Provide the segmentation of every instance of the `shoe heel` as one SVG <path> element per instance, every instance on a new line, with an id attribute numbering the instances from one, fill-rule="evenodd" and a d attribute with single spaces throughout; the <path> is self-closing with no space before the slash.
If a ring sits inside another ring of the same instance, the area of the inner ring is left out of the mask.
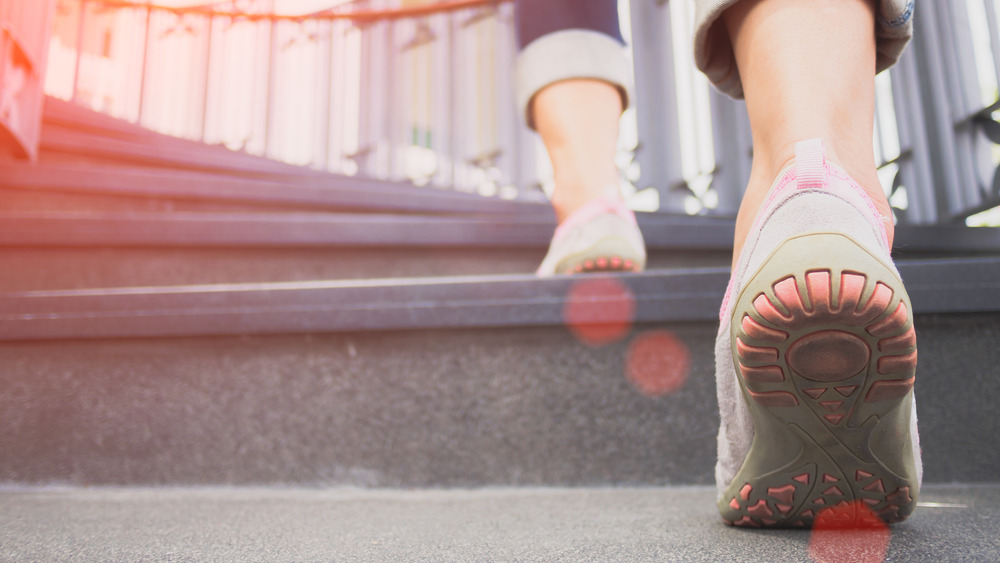
<path id="1" fill-rule="evenodd" d="M 875 517 L 888 523 L 904 520 L 914 509 L 918 485 L 910 435 L 910 421 L 916 360 L 916 341 L 909 298 L 895 271 L 843 234 L 815 233 L 789 239 L 778 247 L 737 297 L 730 336 L 739 385 L 752 417 L 756 434 L 746 460 L 718 503 L 723 519 L 732 525 L 759 527 L 809 527 L 821 511 L 838 508 L 837 517 L 860 526 Z"/>

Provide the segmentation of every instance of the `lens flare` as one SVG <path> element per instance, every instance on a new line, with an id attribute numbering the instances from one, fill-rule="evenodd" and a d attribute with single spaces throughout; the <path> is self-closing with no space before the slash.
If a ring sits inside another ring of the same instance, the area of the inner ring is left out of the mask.
<path id="1" fill-rule="evenodd" d="M 597 347 L 620 341 L 626 337 L 631 329 L 635 315 L 635 297 L 629 288 L 615 278 L 609 277 L 595 277 L 575 281 L 568 291 L 563 310 L 564 324 L 577 339 L 588 346 Z"/>
<path id="2" fill-rule="evenodd" d="M 809 544 L 809 554 L 816 563 L 831 563 L 847 561 L 862 563 L 881 563 L 885 560 L 890 539 L 890 532 L 887 525 L 863 502 L 856 501 L 832 507 L 819 513 L 815 518 Z"/>
<path id="3" fill-rule="evenodd" d="M 672 394 L 680 390 L 686 383 L 690 369 L 691 354 L 687 346 L 672 332 L 665 330 L 651 330 L 638 335 L 630 342 L 626 358 L 625 374 L 630 383 L 643 394 L 650 397 L 658 397 Z"/>

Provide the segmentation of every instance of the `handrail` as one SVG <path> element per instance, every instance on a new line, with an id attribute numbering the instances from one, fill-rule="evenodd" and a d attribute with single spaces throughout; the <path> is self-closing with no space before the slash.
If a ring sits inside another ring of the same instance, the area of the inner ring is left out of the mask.
<path id="1" fill-rule="evenodd" d="M 229 17 L 249 21 L 286 21 L 299 22 L 311 20 L 331 21 L 336 20 L 367 21 L 378 21 L 402 19 L 425 16 L 479 7 L 493 6 L 514 0 L 443 0 L 427 5 L 378 10 L 362 10 L 352 11 L 335 8 L 307 14 L 298 15 L 269 13 L 257 14 L 231 10 L 227 11 L 219 10 L 205 6 L 190 6 L 182 7 L 133 2 L 122 0 L 82 0 L 90 4 L 99 4 L 107 8 L 132 8 L 166 12 L 178 15 L 195 15 L 213 17 Z"/>

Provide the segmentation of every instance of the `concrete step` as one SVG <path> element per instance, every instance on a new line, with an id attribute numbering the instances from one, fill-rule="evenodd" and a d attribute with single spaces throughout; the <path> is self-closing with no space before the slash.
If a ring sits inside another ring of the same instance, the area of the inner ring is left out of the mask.
<path id="1" fill-rule="evenodd" d="M 292 201 L 271 199 L 253 200 L 225 196 L 210 186 L 204 199 L 187 199 L 25 189 L 0 190 L 0 270 L 9 273 L 0 278 L 0 291 L 220 283 L 245 283 L 343 279 L 512 274 L 532 272 L 542 260 L 555 227 L 551 208 L 509 215 L 503 201 L 452 206 L 449 202 L 417 198 L 412 202 L 373 190 L 364 191 L 369 199 L 401 202 L 408 212 L 389 206 L 380 212 L 325 212 L 283 208 Z M 719 266 L 729 261 L 733 222 L 656 214 L 641 214 L 640 223 L 648 240 L 650 268 Z M 433 212 L 416 213 L 425 202 Z M 439 212 L 453 206 L 453 213 Z"/>
<path id="2" fill-rule="evenodd" d="M 305 177 L 322 175 L 317 171 L 230 149 L 222 145 L 210 145 L 155 132 L 139 125 L 91 110 L 71 102 L 48 96 L 44 100 L 39 151 L 39 162 L 45 165 L 86 161 L 107 165 L 128 163 L 175 169 L 233 172 L 243 174 L 292 176 Z"/>
<path id="3" fill-rule="evenodd" d="M 542 260 L 556 223 L 547 202 L 508 201 L 403 184 L 323 174 L 234 153 L 218 159 L 210 156 L 221 149 L 159 135 L 55 101 L 45 127 L 71 129 L 74 135 L 99 137 L 93 144 L 113 142 L 105 151 L 113 155 L 117 142 L 128 155 L 105 162 L 84 154 L 76 160 L 49 162 L 39 165 L 0 163 L 0 268 L 12 273 L 0 279 L 0 291 L 220 283 L 248 283 L 377 278 L 531 273 Z M 734 222 L 728 219 L 644 213 L 638 217 L 650 247 L 650 267 L 700 267 L 727 263 Z M 130 160 L 132 152 L 145 150 L 163 161 Z M 200 167 L 207 154 L 215 169 Z"/>
<path id="4" fill-rule="evenodd" d="M 0 372 L 0 483 L 96 485 L 332 485 L 380 487 L 667 485 L 711 483 L 716 426 L 712 351 L 719 302 L 726 287 L 732 220 L 640 214 L 655 270 L 639 275 L 536 278 L 528 274 L 540 260 L 555 224 L 547 204 L 490 200 L 397 184 L 336 177 L 157 135 L 57 104 L 46 116 L 42 167 L 4 165 L 0 173 L 0 353 L 4 367 Z M 916 310 L 921 353 L 918 384 L 928 481 L 993 481 L 1000 470 L 1000 447 L 983 417 L 1000 398 L 993 383 L 1000 333 L 1000 230 L 900 228 L 900 266 Z M 939 241 L 957 242 L 965 258 L 929 259 L 954 248 Z"/>
<path id="5" fill-rule="evenodd" d="M 86 161 L 75 163 L 38 164 L 16 163 L 0 163 L 0 188 L 3 194 L 3 209 L 68 211 L 133 210 L 138 211 L 224 209 L 236 211 L 268 207 L 278 210 L 393 212 L 406 213 L 443 213 L 514 214 L 520 217 L 552 218 L 552 211 L 545 202 L 510 201 L 498 198 L 487 198 L 447 190 L 413 186 L 407 183 L 383 181 L 330 174 L 282 175 L 223 170 L 210 171 L 143 166 L 135 163 L 98 163 Z"/>
<path id="6" fill-rule="evenodd" d="M 728 267 L 658 270 L 620 275 L 557 276 L 541 279 L 531 275 L 475 276 L 225 284 L 16 291 L 0 293 L 0 340 L 145 337 L 243 334 L 270 334 L 439 328 L 552 326 L 562 324 L 570 314 L 581 324 L 609 323 L 714 321 L 729 278 Z M 1000 312 L 1000 301 L 994 299 L 999 288 L 1000 258 L 971 258 L 943 260 L 905 261 L 898 263 L 916 314 Z"/>
<path id="7" fill-rule="evenodd" d="M 484 248 L 464 247 L 418 248 L 264 247 L 93 247 L 0 247 L 0 291 L 66 290 L 122 287 L 313 282 L 320 280 L 357 280 L 393 278 L 428 278 L 440 276 L 489 276 L 526 274 L 535 270 L 545 254 L 545 248 Z M 720 267 L 728 262 L 728 253 L 724 251 L 666 250 L 651 249 L 648 262 L 649 269 Z"/>
<path id="8" fill-rule="evenodd" d="M 350 279 L 513 274 L 531 273 L 541 261 L 555 226 L 550 217 L 494 214 L 443 214 L 314 212 L 236 209 L 120 209 L 100 198 L 87 196 L 84 202 L 107 207 L 99 210 L 24 209 L 7 199 L 6 210 L 0 210 L 0 269 L 9 273 L 0 279 L 0 291 L 226 283 L 250 283 Z M 638 219 L 648 245 L 648 269 L 722 267 L 730 262 L 733 222 L 724 219 L 639 213 Z M 990 256 L 1000 254 L 1000 229 L 952 227 L 902 227 L 897 234 L 897 257 L 903 260 L 947 255 Z M 951 251 L 942 241 L 950 241 Z"/>
<path id="9" fill-rule="evenodd" d="M 531 272 L 541 262 L 544 250 L 529 248 L 449 248 L 431 249 L 407 248 L 270 247 L 36 247 L 0 247 L 0 291 L 34 291 L 146 286 L 170 286 L 238 283 L 313 282 L 319 280 L 362 280 L 372 278 L 427 278 L 442 275 L 466 275 L 485 276 Z M 692 264 L 704 263 L 704 256 L 689 252 Z M 664 265 L 664 260 L 657 258 L 657 263 Z"/>
<path id="10" fill-rule="evenodd" d="M 408 487 L 710 484 L 717 426 L 713 370 L 714 320 L 726 279 L 725 269 L 538 280 L 529 276 L 342 283 L 5 293 L 0 299 L 1 378 L 0 482 L 42 484 L 304 484 Z M 987 415 L 1000 398 L 994 384 L 1000 337 L 997 261 L 976 260 L 903 264 L 917 317 L 920 352 L 917 387 L 928 482 L 992 482 L 1000 470 L 1000 447 Z"/>
<path id="11" fill-rule="evenodd" d="M 139 198 L 135 203 L 143 204 L 142 198 L 164 198 L 172 205 L 185 206 L 191 202 L 224 201 L 232 205 L 265 205 L 313 210 L 349 210 L 457 213 L 515 213 L 520 216 L 551 216 L 552 212 L 543 201 L 510 201 L 430 187 L 418 187 L 407 181 L 379 180 L 333 174 L 303 166 L 297 166 L 227 148 L 157 133 L 134 124 L 92 111 L 59 99 L 49 97 L 45 99 L 38 164 L 0 162 L 0 189 L 4 190 L 2 200 L 33 198 L 39 201 L 54 201 L 45 192 L 67 195 L 80 194 L 99 196 L 125 196 Z M 77 200 L 75 210 L 95 209 L 92 204 Z"/>
<path id="12" fill-rule="evenodd" d="M 766 561 L 772 562 L 901 561 L 920 563 L 1000 560 L 1000 545 L 994 525 L 1000 515 L 1000 485 L 953 485 L 925 487 L 918 509 L 909 520 L 888 529 L 749 532 L 722 524 L 714 507 L 714 488 L 700 487 L 446 490 L 242 489 L 48 489 L 0 491 L 0 553 L 8 561 L 154 561 L 177 560 L 228 561 L 570 561 L 574 562 L 639 561 L 671 562 Z"/>
<path id="13" fill-rule="evenodd" d="M 0 278 L 0 291 L 97 288 L 131 286 L 279 282 L 348 279 L 514 274 L 532 273 L 544 255 L 554 227 L 547 219 L 368 214 L 226 212 L 0 212 L 0 269 L 8 274 Z M 687 219 L 642 218 L 649 243 L 648 268 L 723 266 L 729 262 L 731 229 L 693 223 Z"/>

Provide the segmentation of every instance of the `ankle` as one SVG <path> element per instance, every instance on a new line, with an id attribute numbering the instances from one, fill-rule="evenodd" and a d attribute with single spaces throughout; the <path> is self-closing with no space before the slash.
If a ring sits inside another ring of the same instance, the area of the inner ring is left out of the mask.
<path id="1" fill-rule="evenodd" d="M 877 167 L 874 160 L 874 156 L 870 151 L 863 154 L 860 158 L 847 155 L 842 160 L 833 150 L 827 150 L 827 161 L 843 171 L 858 184 L 875 206 L 882 219 L 882 224 L 885 229 L 888 243 L 891 249 L 894 232 L 894 224 L 892 211 L 878 175 Z"/>
<path id="2" fill-rule="evenodd" d="M 848 174 L 863 190 L 876 207 L 882 219 L 882 224 L 885 230 L 888 243 L 891 250 L 894 236 L 894 223 L 892 210 L 884 191 L 876 169 L 873 164 L 872 168 L 861 171 L 855 172 L 841 166 Z"/>
<path id="3" fill-rule="evenodd" d="M 732 268 L 735 269 L 743 247 L 768 192 L 782 170 L 795 163 L 794 144 L 785 151 L 778 151 L 775 158 L 764 158 L 759 154 L 753 165 L 751 176 L 736 222 Z M 882 187 L 873 158 L 842 161 L 834 150 L 826 148 L 826 161 L 840 168 L 858 184 L 873 203 L 880 214 L 890 248 L 893 242 L 894 226 L 892 211 Z"/>
<path id="4" fill-rule="evenodd" d="M 614 199 L 619 201 L 622 199 L 617 182 L 600 184 L 592 183 L 561 183 L 557 181 L 556 188 L 550 201 L 556 214 L 557 222 L 561 223 L 578 210 L 594 201 L 601 199 Z"/>

